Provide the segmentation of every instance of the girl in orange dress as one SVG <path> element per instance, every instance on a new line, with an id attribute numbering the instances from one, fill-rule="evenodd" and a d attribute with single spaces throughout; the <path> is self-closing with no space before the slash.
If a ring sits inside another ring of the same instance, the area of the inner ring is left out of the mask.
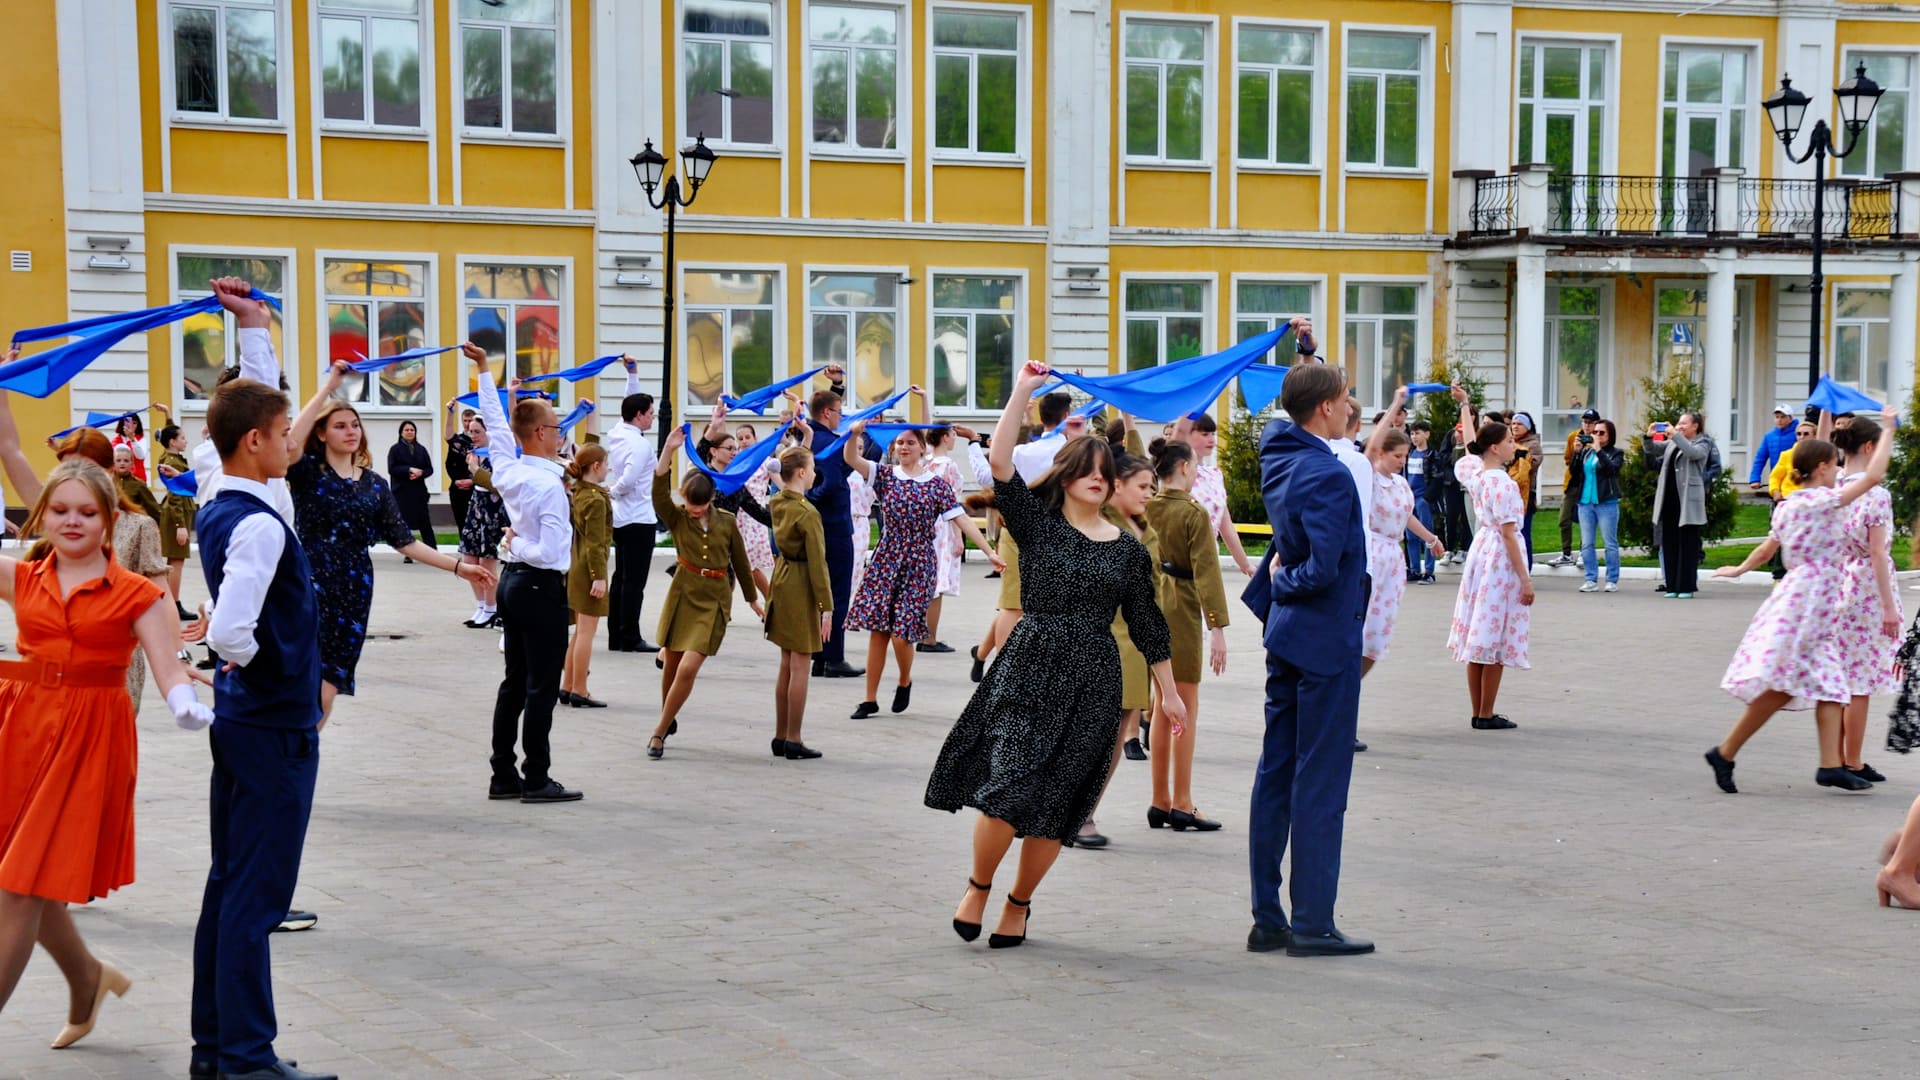
<path id="1" fill-rule="evenodd" d="M 96 463 L 75 457 L 54 467 L 21 533 L 42 537 L 24 560 L 0 556 L 0 597 L 15 607 L 19 661 L 0 661 L 0 1008 L 4 1008 L 37 942 L 53 957 L 70 985 L 70 1020 L 52 1047 L 67 1047 L 90 1032 L 105 994 L 123 994 L 131 983 L 117 969 L 94 958 L 65 907 L 99 898 L 133 880 L 133 809 L 137 760 L 135 712 L 122 683 L 136 640 L 180 725 L 193 730 L 211 724 L 212 712 L 198 702 L 175 654 L 179 642 L 164 589 L 114 562 L 109 537 L 118 498 L 112 479 Z"/>

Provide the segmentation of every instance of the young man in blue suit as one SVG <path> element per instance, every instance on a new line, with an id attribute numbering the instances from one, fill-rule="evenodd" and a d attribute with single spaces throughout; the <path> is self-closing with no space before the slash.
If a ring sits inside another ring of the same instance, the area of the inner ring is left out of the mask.
<path id="1" fill-rule="evenodd" d="M 1273 532 L 1273 557 L 1265 631 L 1268 667 L 1265 741 L 1252 794 L 1250 838 L 1254 925 L 1248 940 L 1249 951 L 1285 950 L 1291 956 L 1355 955 L 1374 951 L 1373 943 L 1343 936 L 1334 923 L 1344 815 L 1353 761 L 1361 672 L 1361 635 L 1370 591 L 1361 505 L 1352 477 L 1331 448 L 1331 441 L 1344 438 L 1349 408 L 1345 372 L 1325 364 L 1301 363 L 1285 378 L 1280 401 L 1288 418 L 1268 424 L 1260 445 L 1262 491 Z M 1290 835 L 1293 843 L 1292 919 L 1280 904 L 1281 863 Z"/>

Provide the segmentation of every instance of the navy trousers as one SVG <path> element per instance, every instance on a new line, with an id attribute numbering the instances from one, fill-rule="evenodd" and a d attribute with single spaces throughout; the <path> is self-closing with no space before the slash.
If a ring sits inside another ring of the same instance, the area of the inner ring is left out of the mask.
<path id="1" fill-rule="evenodd" d="M 831 634 L 818 657 L 829 663 L 845 661 L 845 623 L 851 599 L 854 556 L 850 521 L 825 520 L 825 551 L 833 603 Z"/>
<path id="2" fill-rule="evenodd" d="M 1352 770 L 1360 678 L 1357 655 L 1353 665 L 1330 677 L 1306 672 L 1269 653 L 1266 689 L 1266 732 L 1251 799 L 1249 840 L 1254 922 L 1272 929 L 1289 928 L 1304 934 L 1324 934 L 1333 930 L 1347 797 Z M 1281 862 L 1292 835 L 1292 921 L 1280 903 Z"/>
<path id="3" fill-rule="evenodd" d="M 193 1060 L 214 1064 L 222 1073 L 240 1073 L 271 1066 L 278 1060 L 272 1047 L 277 1031 L 271 984 L 269 936 L 291 907 L 314 793 L 319 758 L 318 731 L 257 727 L 219 718 L 208 733 L 213 762 L 210 808 L 212 858 L 194 942 L 192 1004 Z"/>

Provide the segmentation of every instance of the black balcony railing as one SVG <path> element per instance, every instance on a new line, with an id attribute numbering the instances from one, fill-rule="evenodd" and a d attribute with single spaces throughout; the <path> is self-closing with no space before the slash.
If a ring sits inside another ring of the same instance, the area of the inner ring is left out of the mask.
<path id="1" fill-rule="evenodd" d="M 1703 237 L 1726 235 L 1716 228 L 1720 182 L 1711 177 L 1663 177 L 1556 174 L 1546 180 L 1546 234 L 1604 237 Z M 1810 237 L 1813 213 L 1813 180 L 1740 179 L 1734 181 L 1737 198 L 1730 234 L 1748 239 Z M 1899 234 L 1897 187 L 1892 181 L 1833 180 L 1828 182 L 1824 208 L 1824 235 L 1836 239 L 1887 239 Z M 1470 235 L 1493 236 L 1515 233 L 1521 226 L 1516 206 L 1522 194 L 1513 175 L 1476 178 L 1469 227 Z"/>

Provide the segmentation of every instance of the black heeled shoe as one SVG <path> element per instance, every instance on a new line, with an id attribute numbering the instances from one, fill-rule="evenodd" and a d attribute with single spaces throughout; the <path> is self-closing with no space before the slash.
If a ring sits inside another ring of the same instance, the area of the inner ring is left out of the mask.
<path id="1" fill-rule="evenodd" d="M 1169 811 L 1150 806 L 1147 812 L 1147 823 L 1151 829 L 1160 829 L 1166 827 L 1169 823 Z"/>
<path id="2" fill-rule="evenodd" d="M 880 711 L 877 701 L 866 701 L 859 704 L 849 718 L 856 720 L 868 718 L 877 715 Z"/>
<path id="3" fill-rule="evenodd" d="M 806 746 L 801 742 L 789 739 L 785 746 L 785 759 L 790 760 L 808 760 L 817 759 L 823 756 L 822 752 Z"/>
<path id="4" fill-rule="evenodd" d="M 787 754 L 788 741 L 780 738 L 773 738 L 771 741 L 771 748 L 772 756 L 776 758 L 785 758 Z"/>
<path id="5" fill-rule="evenodd" d="M 1204 818 L 1195 813 L 1175 809 L 1168 812 L 1168 823 L 1176 832 L 1190 829 L 1201 832 L 1216 831 L 1223 827 L 1220 822 Z"/>
<path id="6" fill-rule="evenodd" d="M 954 917 L 952 924 L 955 931 L 964 941 L 971 942 L 978 938 L 983 928 L 982 923 L 976 922 L 966 922 Z M 991 883 L 981 884 L 969 877 L 968 883 L 971 889 L 990 893 Z"/>
<path id="7" fill-rule="evenodd" d="M 1017 947 L 1023 944 L 1027 937 L 1026 925 L 1030 920 L 1030 909 L 1023 921 L 1023 932 L 1018 935 L 1006 935 L 995 933 L 989 935 L 988 943 L 990 948 L 999 949 Z M 1023 901 L 1008 895 L 1007 904 L 1026 910 L 1030 908 L 1030 899 Z"/>
<path id="8" fill-rule="evenodd" d="M 897 714 L 906 711 L 910 703 L 912 684 L 897 686 L 891 705 L 891 712 Z"/>
<path id="9" fill-rule="evenodd" d="M 581 694 L 572 694 L 570 703 L 572 707 L 592 709 L 609 707 L 606 702 Z"/>
<path id="10" fill-rule="evenodd" d="M 660 736 L 650 738 L 646 753 L 649 758 L 655 760 L 663 759 L 664 753 L 664 738 Z"/>
<path id="11" fill-rule="evenodd" d="M 669 736 L 677 734 L 678 728 L 677 718 L 670 722 L 667 732 L 668 737 Z"/>
<path id="12" fill-rule="evenodd" d="M 1148 759 L 1148 755 L 1143 748 L 1140 739 L 1128 739 L 1123 746 L 1124 755 L 1128 760 L 1143 761 Z"/>
<path id="13" fill-rule="evenodd" d="M 979 683 L 983 680 L 986 661 L 980 659 L 978 645 L 970 647 L 969 652 L 971 659 L 970 680 L 975 683 Z"/>
<path id="14" fill-rule="evenodd" d="M 572 692 L 565 690 L 559 691 L 557 702 L 561 705 L 572 706 L 575 700 L 575 696 Z"/>

